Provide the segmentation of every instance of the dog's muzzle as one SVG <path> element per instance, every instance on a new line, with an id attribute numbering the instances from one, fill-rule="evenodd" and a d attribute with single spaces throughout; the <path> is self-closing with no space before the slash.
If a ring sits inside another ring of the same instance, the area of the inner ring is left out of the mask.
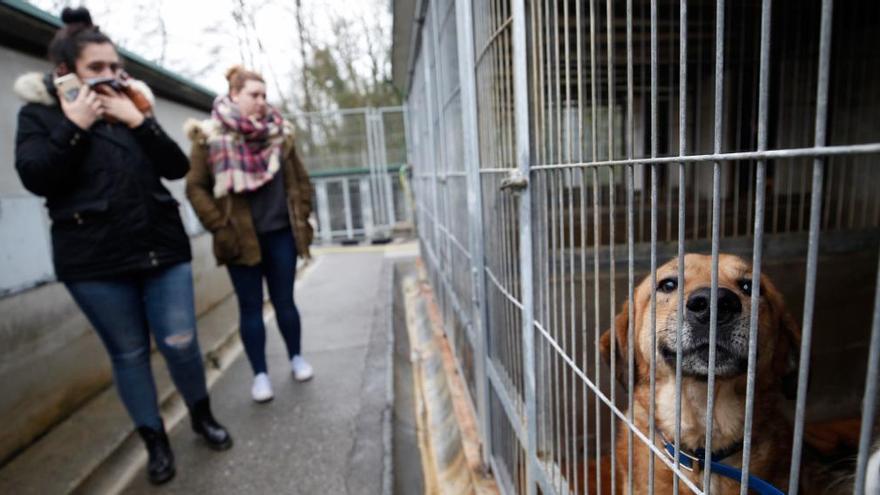
<path id="1" fill-rule="evenodd" d="M 731 290 L 719 287 L 717 291 L 717 317 L 715 371 L 717 376 L 730 377 L 738 375 L 745 371 L 747 364 L 747 335 L 742 332 L 747 329 L 747 325 L 743 325 L 743 307 L 739 297 Z M 692 292 L 685 303 L 684 324 L 682 330 L 682 371 L 686 376 L 705 377 L 709 372 L 709 348 L 711 321 L 711 288 L 701 288 Z M 675 366 L 676 358 L 676 345 L 674 339 L 661 348 L 662 355 L 671 366 Z"/>
<path id="2" fill-rule="evenodd" d="M 695 331 L 704 331 L 708 334 L 710 324 L 711 294 L 711 289 L 703 288 L 693 292 L 687 300 L 686 307 L 687 321 Z M 719 329 L 730 324 L 742 314 L 742 305 L 738 296 L 730 290 L 725 288 L 717 288 L 717 324 Z"/>

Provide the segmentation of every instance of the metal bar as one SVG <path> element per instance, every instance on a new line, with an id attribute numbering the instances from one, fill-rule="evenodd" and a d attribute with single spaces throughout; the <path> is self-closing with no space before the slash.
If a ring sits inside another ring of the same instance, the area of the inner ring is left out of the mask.
<path id="1" fill-rule="evenodd" d="M 614 64 L 613 60 L 614 50 L 613 4 L 611 0 L 606 0 L 606 36 L 607 58 L 607 114 L 608 159 L 614 159 Z M 614 167 L 608 167 L 609 187 L 609 242 L 609 298 L 610 326 L 613 328 L 616 311 L 615 284 L 615 191 L 616 183 L 614 171 Z M 611 396 L 612 403 L 616 405 L 616 388 L 613 381 L 616 374 L 616 339 L 611 338 L 610 364 Z M 609 481 L 611 494 L 616 492 L 616 470 L 612 467 Z M 610 417 L 610 438 L 612 442 L 616 439 L 616 423 L 613 417 Z M 616 450 L 612 447 L 610 451 L 611 465 L 616 466 Z"/>
<path id="2" fill-rule="evenodd" d="M 672 58 L 675 48 L 674 26 L 675 18 L 675 10 L 672 8 L 669 9 L 669 37 L 668 35 L 669 44 L 668 48 L 670 56 L 670 60 L 668 72 L 669 84 L 669 100 L 668 107 L 671 114 L 672 108 L 672 87 L 674 84 L 674 64 L 672 63 Z M 672 170 L 669 168 L 664 170 L 664 174 L 667 178 L 666 185 L 666 221 L 665 238 L 667 242 L 672 242 L 672 189 L 671 185 L 672 175 Z M 673 147 L 670 136 L 667 147 L 670 155 L 673 151 Z M 677 482 L 675 479 L 673 489 L 676 490 Z M 671 123 L 667 123 L 667 127 L 671 129 Z M 679 8 L 679 16 L 680 18 L 681 8 Z M 681 63 L 681 59 L 679 62 L 679 70 Z M 679 35 L 679 42 L 681 38 Z"/>
<path id="3" fill-rule="evenodd" d="M 550 33 L 550 21 L 546 18 L 550 16 L 549 10 L 550 0 L 544 0 L 544 16 L 542 19 L 544 28 L 543 41 L 545 55 L 544 68 L 544 75 L 547 103 L 546 118 L 548 130 L 548 135 L 544 137 L 547 147 L 547 162 L 555 161 L 554 154 L 553 140 L 555 119 L 553 113 L 553 91 L 550 85 L 551 79 L 550 68 L 551 64 Z"/>
<path id="4" fill-rule="evenodd" d="M 741 495 L 746 495 L 751 451 L 751 436 L 753 419 L 757 345 L 757 336 L 761 286 L 760 282 L 764 231 L 765 185 L 766 161 L 759 160 L 757 166 L 755 201 L 754 234 L 752 280 L 759 282 L 752 285 L 749 337 L 749 347 L 742 461 Z M 767 147 L 767 139 L 769 84 L 771 4 L 773 0 L 762 0 L 759 81 L 757 150 L 764 151 Z"/>
<path id="5" fill-rule="evenodd" d="M 598 298 L 599 290 L 599 228 L 599 199 L 598 174 L 597 169 L 592 169 L 592 176 L 593 243 L 594 247 L 593 285 L 594 335 L 594 371 L 596 382 L 599 383 L 599 355 L 600 311 Z M 590 58 L 590 72 L 591 146 L 591 156 L 593 161 L 598 160 L 597 149 L 597 124 L 596 49 L 596 27 L 595 0 L 590 0 L 589 4 Z M 601 457 L 601 409 L 597 399 L 594 403 L 595 438 L 596 460 Z M 596 469 L 596 493 L 602 493 L 600 470 Z"/>
<path id="6" fill-rule="evenodd" d="M 516 299 L 512 272 L 517 261 L 514 257 L 513 246 L 516 241 L 513 232 L 516 212 L 510 213 L 509 198 L 504 194 L 495 193 L 500 195 L 496 198 L 499 204 L 499 215 L 498 228 L 501 230 L 499 234 L 499 263 L 498 272 L 504 288 L 512 293 Z M 514 351 L 515 329 L 514 323 L 516 310 L 506 303 L 502 308 L 504 320 L 503 348 L 499 348 L 504 369 L 510 378 L 515 391 L 519 392 L 519 382 L 515 370 L 515 355 Z"/>
<path id="7" fill-rule="evenodd" d="M 549 206 L 549 222 L 550 238 L 548 256 L 550 264 L 550 271 L 549 304 L 550 316 L 547 328 L 554 330 L 560 326 L 558 306 L 560 286 L 559 281 L 563 273 L 559 266 L 557 253 L 563 251 L 558 242 L 558 227 L 554 219 L 558 218 L 561 205 L 558 191 L 554 191 L 556 171 L 550 171 L 546 173 L 548 182 L 547 192 L 551 202 Z M 559 450 L 560 432 L 556 414 L 560 409 L 558 404 L 559 398 L 558 390 L 554 387 L 558 373 L 558 355 L 551 352 L 548 363 L 550 378 L 548 382 L 548 389 L 550 396 L 549 418 L 552 443 L 552 448 L 548 449 L 550 454 L 559 457 Z"/>
<path id="8" fill-rule="evenodd" d="M 577 95 L 577 161 L 583 161 L 585 141 L 583 137 L 584 128 L 583 123 L 583 103 L 584 97 L 583 74 L 583 60 L 582 47 L 583 41 L 581 37 L 581 16 L 582 18 L 581 6 L 582 2 L 575 2 L 575 29 L 576 31 L 575 42 L 577 46 L 576 51 Z"/>
<path id="9" fill-rule="evenodd" d="M 650 302 L 650 318 L 651 340 L 650 374 L 649 435 L 652 447 L 655 437 L 656 383 L 656 295 L 657 277 L 656 273 L 657 265 L 656 253 L 657 237 L 657 164 L 652 164 L 650 169 L 651 175 L 650 248 L 651 285 Z M 650 129 L 651 143 L 650 156 L 653 160 L 657 155 L 658 144 L 657 77 L 658 52 L 657 41 L 657 0 L 650 0 Z M 650 495 L 654 493 L 655 456 L 653 450 L 649 450 L 650 454 L 648 469 L 648 486 Z"/>
<path id="10" fill-rule="evenodd" d="M 482 208 L 482 191 L 479 172 L 480 166 L 478 125 L 473 32 L 472 7 L 471 0 L 457 0 L 455 4 L 459 67 L 459 85 L 462 102 L 462 130 L 464 166 L 467 172 L 467 201 L 471 259 L 470 269 L 472 288 L 472 309 L 477 338 L 474 363 L 476 376 L 477 412 L 482 441 L 481 450 L 483 463 L 488 464 L 492 450 L 492 433 L 488 394 L 489 384 L 486 372 L 488 366 L 489 344 L 488 309 L 486 305 L 485 260 Z"/>
<path id="11" fill-rule="evenodd" d="M 502 56 L 502 74 L 506 75 L 502 79 L 503 83 L 503 89 L 502 98 L 504 98 L 505 103 L 504 107 L 507 112 L 508 119 L 502 119 L 507 133 L 507 144 L 504 148 L 508 155 L 507 159 L 510 167 L 515 167 L 515 138 L 514 129 L 510 122 L 510 112 L 508 104 L 512 102 L 514 89 L 512 87 L 514 78 L 506 76 L 512 74 L 511 61 L 513 49 L 507 37 L 501 37 L 500 45 L 501 53 L 510 53 L 511 56 Z M 506 2 L 501 2 L 502 13 L 501 15 L 504 19 L 503 7 Z M 522 83 L 527 85 L 527 79 Z M 526 52 L 524 52 L 524 57 L 527 57 Z"/>
<path id="12" fill-rule="evenodd" d="M 819 207 L 822 195 L 824 162 L 820 159 L 815 159 L 813 165 L 813 196 L 811 200 L 811 209 L 807 264 L 807 270 L 801 338 L 800 360 L 798 375 L 798 386 L 789 482 L 789 492 L 793 495 L 798 493 L 799 486 L 801 454 L 806 407 L 807 382 L 809 371 L 818 258 L 819 230 Z M 823 0 L 821 10 L 817 88 L 815 131 L 815 145 L 820 146 L 825 145 L 828 107 L 828 100 L 831 42 L 832 0 Z"/>
<path id="13" fill-rule="evenodd" d="M 423 64 L 423 69 L 425 89 L 425 110 L 427 141 L 430 151 L 427 155 L 430 163 L 431 176 L 431 214 L 437 220 L 438 204 L 438 195 L 437 174 L 438 170 L 437 161 L 434 151 L 437 148 L 434 130 L 434 105 L 436 102 L 432 101 L 433 87 L 431 79 L 430 64 L 427 59 Z M 435 242 L 439 238 L 437 226 L 439 222 L 435 219 L 432 237 Z M 436 57 L 426 45 L 424 50 L 425 56 L 433 60 Z M 426 23 L 424 29 L 431 29 L 431 26 Z"/>
<path id="14" fill-rule="evenodd" d="M 377 129 L 379 161 L 381 169 L 380 174 L 384 185 L 385 205 L 388 211 L 388 222 L 391 227 L 396 223 L 394 203 L 393 188 L 391 180 L 392 175 L 388 171 L 387 144 L 386 140 L 384 120 L 381 114 L 374 112 L 375 117 L 377 124 Z"/>
<path id="15" fill-rule="evenodd" d="M 804 157 L 828 157 L 842 155 L 869 155 L 880 154 L 880 143 L 867 143 L 865 144 L 828 146 L 805 148 L 761 150 L 746 152 L 738 152 L 697 155 L 628 159 L 606 160 L 580 163 L 535 165 L 533 170 L 546 170 L 568 168 L 579 168 L 602 167 L 612 165 L 665 164 L 676 163 L 694 163 L 724 161 L 760 160 L 799 158 Z M 486 173 L 508 171 L 497 169 L 482 169 Z"/>
<path id="16" fill-rule="evenodd" d="M 378 161 L 376 157 L 375 131 L 375 123 L 371 111 L 365 115 L 365 121 L 367 150 L 367 154 L 370 173 L 370 187 L 371 199 L 375 215 L 374 219 L 376 224 L 380 226 L 386 224 L 382 201 L 380 200 L 381 194 L 377 179 Z"/>
<path id="17" fill-rule="evenodd" d="M 348 239 L 353 239 L 353 233 L 352 216 L 350 194 L 349 179 L 343 176 L 342 180 L 344 213 L 345 217 L 346 235 Z"/>
<path id="18" fill-rule="evenodd" d="M 740 173 L 741 165 L 738 161 L 733 164 L 734 171 L 733 216 L 733 237 L 739 236 L 740 200 Z M 731 149 L 740 149 L 741 143 L 742 123 L 744 104 L 736 105 L 735 132 L 734 143 Z M 736 101 L 743 102 L 744 64 L 740 61 L 737 67 L 737 86 Z M 738 34 L 739 40 L 738 53 L 745 53 L 745 23 L 740 23 L 741 30 Z M 746 3 L 741 1 L 743 19 L 745 18 L 746 10 Z"/>
<path id="19" fill-rule="evenodd" d="M 558 341 L 559 335 L 564 333 L 566 326 L 566 313 L 564 307 L 566 285 L 564 281 L 567 275 L 564 266 L 564 230 L 561 219 L 564 218 L 564 185 L 562 177 L 563 171 L 553 172 L 557 186 L 556 194 L 552 195 L 558 202 L 558 209 L 553 218 L 559 235 L 557 249 L 553 254 L 557 274 L 556 283 L 558 287 L 557 296 L 553 300 L 554 307 L 558 314 L 553 337 Z M 558 378 L 562 367 L 559 363 L 559 356 L 556 354 L 554 361 L 554 389 L 556 393 L 556 407 L 554 411 L 554 417 L 557 423 L 556 432 L 557 455 L 556 462 L 560 464 L 565 450 L 563 444 L 567 439 L 566 423 L 567 399 L 565 392 L 565 379 L 563 373 L 563 388 L 559 388 Z M 559 414 L 560 410 L 562 414 L 560 419 Z"/>
<path id="20" fill-rule="evenodd" d="M 571 353 L 575 353 L 577 348 L 576 326 L 576 300 L 575 289 L 576 285 L 575 266 L 575 250 L 574 191 L 574 177 L 575 171 L 569 169 L 568 174 L 569 196 L 568 205 L 569 219 L 569 267 L 568 272 L 570 279 L 570 325 L 568 332 L 570 338 L 569 347 Z M 571 409 L 571 435 L 568 436 L 570 445 L 570 458 L 574 461 L 566 463 L 570 467 L 569 478 L 574 478 L 574 492 L 578 493 L 578 482 L 576 469 L 578 456 L 577 439 L 577 429 L 576 412 L 578 408 L 575 382 L 576 378 L 572 373 L 571 380 L 571 388 L 565 387 L 566 395 L 571 394 L 572 402 Z"/>
<path id="21" fill-rule="evenodd" d="M 590 32 L 590 66 L 591 108 L 591 152 L 592 162 L 598 162 L 597 147 L 597 114 L 596 103 L 597 99 L 596 84 L 596 50 L 595 21 L 595 8 L 594 4 L 595 0 L 590 0 L 589 7 L 590 24 L 589 28 Z"/>
<path id="22" fill-rule="evenodd" d="M 634 201 L 634 169 L 632 165 L 626 165 L 626 210 L 627 232 L 627 310 L 628 314 L 627 333 L 628 342 L 634 342 L 633 330 L 634 324 L 633 306 L 634 276 L 634 248 L 635 234 L 633 205 Z M 627 0 L 626 4 L 627 84 L 627 100 L 626 131 L 627 135 L 626 158 L 632 161 L 634 152 L 633 79 L 632 0 Z M 634 345 L 627 345 L 627 373 L 628 419 L 631 425 L 633 421 L 634 359 Z M 633 493 L 633 444 L 634 440 L 632 429 L 627 428 L 627 493 Z"/>
<path id="23" fill-rule="evenodd" d="M 533 105 L 532 112 L 532 118 L 534 119 L 532 135 L 533 140 L 532 153 L 538 163 L 543 163 L 546 159 L 545 155 L 546 149 L 544 136 L 546 135 L 546 122 L 543 105 L 543 94 L 544 82 L 541 76 L 543 64 L 540 39 L 541 11 L 539 2 L 532 2 L 531 7 L 531 13 L 529 17 L 531 29 L 530 36 L 532 40 L 530 44 L 531 52 L 532 100 Z"/>
<path id="24" fill-rule="evenodd" d="M 501 85 L 498 80 L 498 76 L 501 72 L 499 62 L 499 52 L 498 43 L 492 43 L 492 55 L 490 59 L 491 64 L 484 72 L 488 72 L 487 83 L 491 92 L 492 102 L 493 106 L 492 111 L 486 112 L 494 121 L 494 125 L 486 131 L 492 132 L 494 140 L 500 141 L 500 146 L 496 143 L 488 148 L 492 155 L 492 162 L 494 167 L 505 168 L 509 165 L 504 163 L 504 159 L 501 153 L 504 146 L 505 146 L 504 139 L 502 116 Z M 498 0 L 489 3 L 487 7 L 488 15 L 486 20 L 487 24 L 487 28 L 491 26 L 492 21 L 497 18 L 494 10 Z"/>
<path id="25" fill-rule="evenodd" d="M 556 109 L 556 131 L 555 135 L 557 142 L 557 156 L 556 160 L 563 163 L 563 152 L 564 148 L 563 143 L 562 110 L 562 96 L 561 91 L 560 66 L 562 65 L 560 55 L 559 28 L 559 11 L 558 7 L 560 2 L 553 0 L 553 20 L 554 42 L 555 54 L 554 52 L 555 71 Z"/>
<path id="26" fill-rule="evenodd" d="M 480 63 L 498 37 L 512 24 L 512 18 L 509 18 L 504 21 L 500 25 L 487 40 L 484 44 L 476 58 L 476 64 Z"/>
<path id="27" fill-rule="evenodd" d="M 536 156 L 539 163 L 545 163 L 547 159 L 544 153 L 545 150 L 543 145 L 545 133 L 545 126 L 543 114 L 543 79 L 539 77 L 542 68 L 539 31 L 537 26 L 540 25 L 540 3 L 534 2 L 530 4 L 532 7 L 531 26 L 532 73 L 533 103 L 533 117 L 534 121 L 533 134 L 534 141 L 533 146 L 533 154 Z"/>
<path id="28" fill-rule="evenodd" d="M 372 110 L 376 110 L 384 112 L 391 111 L 403 111 L 404 106 L 385 106 L 383 107 L 358 107 L 339 109 L 324 110 L 311 112 L 296 112 L 287 114 L 287 118 L 294 118 L 316 116 L 320 116 L 324 117 L 332 115 L 340 116 L 358 114 Z"/>
<path id="29" fill-rule="evenodd" d="M 553 203 L 549 199 L 548 173 L 535 173 L 535 190 L 539 199 L 535 204 L 540 206 L 541 213 L 535 227 L 538 241 L 539 256 L 542 261 L 542 269 L 538 276 L 542 290 L 538 292 L 543 295 L 538 311 L 541 313 L 541 319 L 544 325 L 550 325 L 551 313 L 550 308 L 553 297 L 551 290 L 552 267 L 551 263 L 550 244 L 552 237 L 548 234 L 549 212 Z M 542 439 L 539 444 L 544 452 L 552 450 L 549 446 L 552 439 L 548 433 L 552 428 L 552 415 L 550 411 L 550 399 L 547 391 L 552 391 L 550 384 L 552 378 L 548 370 L 551 360 L 549 356 L 549 346 L 541 345 L 539 354 L 540 362 L 536 364 L 536 369 L 541 375 L 541 385 L 542 425 L 541 429 Z"/>
<path id="30" fill-rule="evenodd" d="M 318 214 L 320 234 L 323 243 L 330 243 L 332 240 L 331 233 L 332 229 L 330 217 L 330 213 L 326 181 L 316 181 L 316 194 L 318 206 Z"/>
<path id="31" fill-rule="evenodd" d="M 586 296 L 587 290 L 586 278 L 587 268 L 586 256 L 587 246 L 587 223 L 586 218 L 587 203 L 586 199 L 587 191 L 586 173 L 584 169 L 578 169 L 580 176 L 580 203 L 581 253 L 580 265 L 581 271 L 581 280 L 582 322 L 587 322 L 587 300 Z M 584 493 L 590 493 L 590 484 L 588 467 L 589 451 L 588 429 L 589 421 L 589 401 L 588 388 L 585 383 L 583 392 L 584 396 L 582 425 L 584 438 L 583 442 L 584 462 Z M 587 370 L 588 362 L 587 342 L 585 335 L 581 355 L 582 368 Z"/>
<path id="32" fill-rule="evenodd" d="M 714 162 L 713 167 L 711 246 L 710 328 L 709 335 L 709 374 L 707 383 L 708 397 L 706 409 L 705 447 L 706 465 L 711 464 L 714 414 L 716 353 L 718 306 L 718 283 L 720 228 L 720 181 L 721 167 L 720 162 Z M 723 124 L 722 119 L 723 105 L 724 35 L 724 0 L 716 0 L 714 95 L 713 152 L 717 154 L 721 151 Z M 704 489 L 707 495 L 711 492 L 711 470 L 707 469 L 704 472 Z"/>
<path id="33" fill-rule="evenodd" d="M 563 9 L 564 62 L 565 72 L 565 89 L 566 95 L 565 118 L 567 162 L 573 161 L 573 133 L 571 127 L 572 120 L 571 117 L 572 99 L 571 92 L 571 66 L 569 56 L 571 52 L 569 44 L 569 2 L 563 2 Z"/>
<path id="34" fill-rule="evenodd" d="M 684 248 L 686 220 L 685 214 L 686 192 L 685 187 L 686 173 L 684 164 L 679 162 L 678 167 L 678 273 L 678 304 L 676 320 L 675 409 L 674 454 L 676 468 L 680 468 L 682 401 L 681 389 L 682 385 L 682 334 L 684 307 L 685 268 Z M 682 0 L 680 4 L 679 15 L 679 155 L 686 155 L 687 145 L 687 0 Z M 678 495 L 680 487 L 679 479 L 676 475 L 673 480 L 673 495 Z"/>
<path id="35" fill-rule="evenodd" d="M 526 491 L 529 495 L 534 495 L 537 466 L 535 400 L 534 319 L 533 315 L 532 232 L 531 225 L 532 215 L 531 192 L 528 187 L 519 193 L 520 263 L 521 294 L 523 305 L 522 315 L 524 384 L 526 403 L 527 448 Z M 513 68 L 516 139 L 516 163 L 522 176 L 529 177 L 530 171 L 530 158 L 528 99 L 526 17 L 525 0 L 512 0 L 513 34 Z"/>
<path id="36" fill-rule="evenodd" d="M 521 311 L 523 310 L 523 305 L 518 298 L 517 298 L 506 289 L 503 282 L 490 268 L 486 268 L 486 274 L 489 280 L 508 301 Z"/>

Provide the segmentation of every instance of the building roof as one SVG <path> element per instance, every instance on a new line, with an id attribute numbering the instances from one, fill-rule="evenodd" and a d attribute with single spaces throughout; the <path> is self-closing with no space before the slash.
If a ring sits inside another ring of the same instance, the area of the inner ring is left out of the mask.
<path id="1" fill-rule="evenodd" d="M 0 25 L 0 45 L 40 57 L 45 57 L 48 45 L 55 33 L 63 24 L 60 19 L 22 0 L 0 0 L 0 17 L 3 21 Z M 120 48 L 119 53 L 125 60 L 126 71 L 136 78 L 145 81 L 157 96 L 203 110 L 210 111 L 216 93 L 178 74 L 168 70 L 132 52 Z"/>
<path id="2" fill-rule="evenodd" d="M 424 0 L 392 0 L 393 27 L 392 32 L 392 51 L 391 55 L 392 67 L 392 80 L 394 84 L 405 96 L 408 92 L 411 79 L 413 56 L 418 50 L 421 36 L 421 24 L 424 18 L 424 10 L 428 2 Z"/>

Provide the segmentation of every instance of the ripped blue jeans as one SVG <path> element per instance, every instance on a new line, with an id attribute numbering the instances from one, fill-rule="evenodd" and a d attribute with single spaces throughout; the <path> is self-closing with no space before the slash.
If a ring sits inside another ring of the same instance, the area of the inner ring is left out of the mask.
<path id="1" fill-rule="evenodd" d="M 150 332 L 154 337 L 157 347 L 164 357 L 173 380 L 188 406 L 207 396 L 207 391 L 203 363 L 197 339 L 191 263 L 182 263 L 149 271 L 97 280 L 66 282 L 66 286 L 99 335 L 110 356 L 117 391 L 136 426 L 161 427 L 156 388 L 150 365 Z"/>

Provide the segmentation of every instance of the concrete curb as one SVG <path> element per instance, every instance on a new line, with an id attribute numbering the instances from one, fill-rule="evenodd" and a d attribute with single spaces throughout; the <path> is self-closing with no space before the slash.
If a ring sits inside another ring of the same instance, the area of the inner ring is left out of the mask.
<path id="1" fill-rule="evenodd" d="M 393 420 L 395 393 L 394 388 L 394 349 L 395 345 L 394 320 L 392 312 L 393 303 L 386 308 L 387 315 L 386 324 L 387 339 L 386 343 L 385 356 L 387 364 L 386 377 L 386 387 L 385 408 L 383 412 L 382 428 L 383 450 L 383 462 L 382 495 L 392 495 L 394 483 L 393 450 Z M 394 289 L 396 265 L 388 271 L 387 282 L 387 294 L 392 298 L 396 296 Z M 390 260 L 385 262 L 391 264 Z"/>
<path id="2" fill-rule="evenodd" d="M 449 494 L 471 493 L 482 494 L 500 494 L 496 481 L 484 470 L 480 457 L 479 440 L 472 408 L 468 403 L 467 391 L 444 333 L 442 319 L 431 290 L 421 273 L 417 281 L 415 276 L 404 281 L 404 292 L 406 299 L 407 324 L 410 340 L 420 449 L 422 455 L 426 493 Z"/>

